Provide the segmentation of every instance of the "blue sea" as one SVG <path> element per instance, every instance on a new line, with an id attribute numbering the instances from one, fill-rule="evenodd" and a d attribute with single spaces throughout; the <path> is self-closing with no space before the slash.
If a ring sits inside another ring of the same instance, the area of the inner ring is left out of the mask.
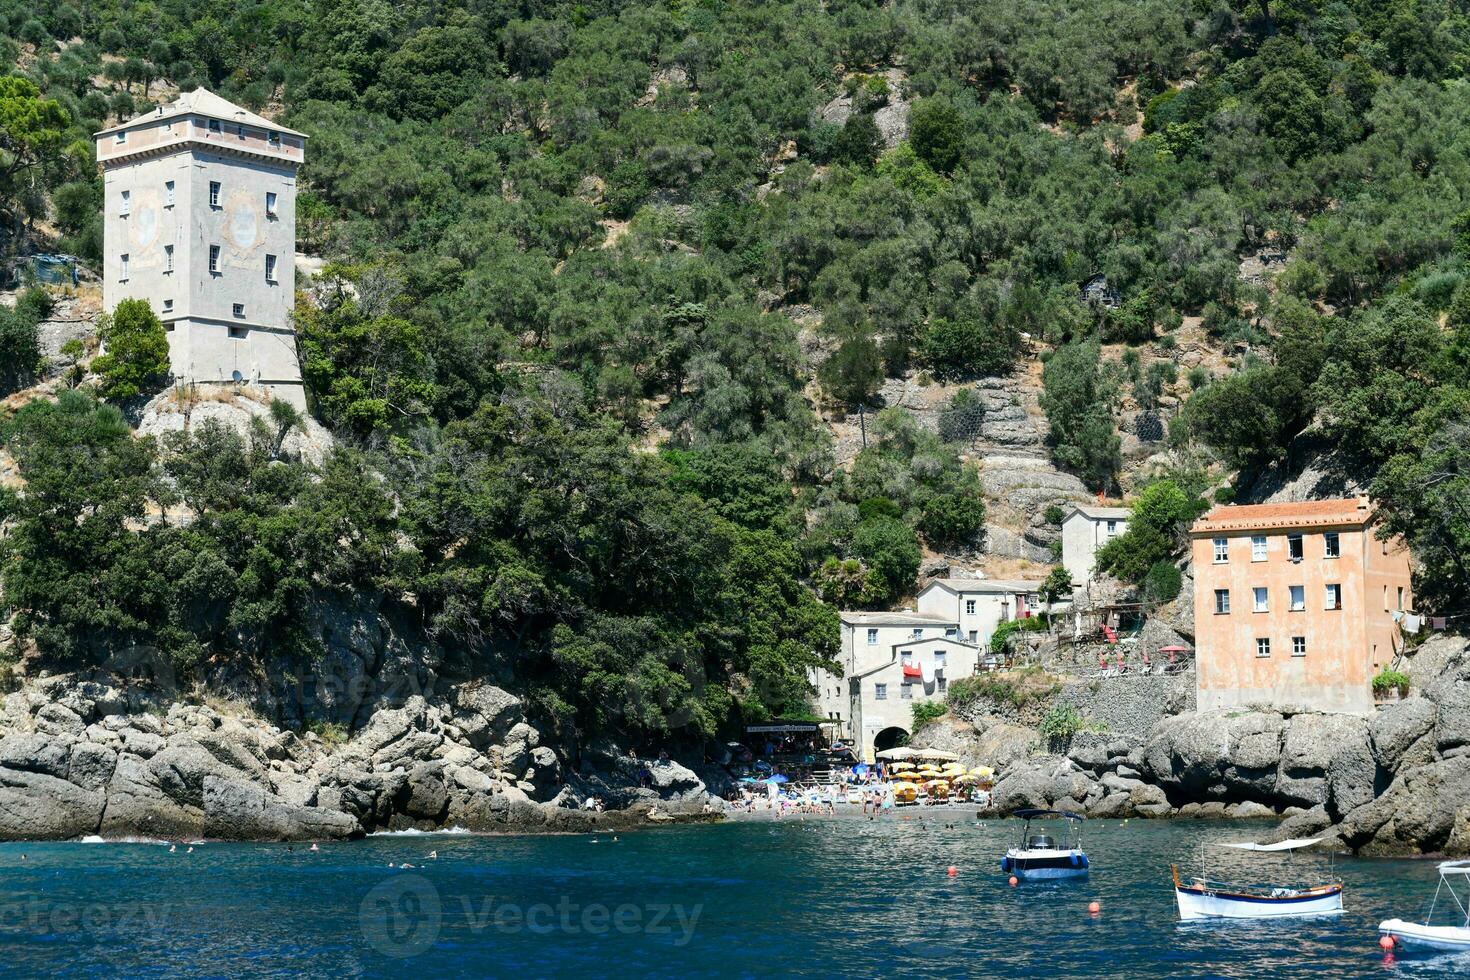
<path id="1" fill-rule="evenodd" d="M 1430 860 L 1338 860 L 1348 912 L 1332 918 L 1258 924 L 1179 924 L 1170 890 L 1169 863 L 1197 864 L 1202 840 L 1240 840 L 1262 832 L 1264 826 L 1191 822 L 1089 822 L 1084 833 L 1094 872 L 1085 882 L 1010 887 L 997 860 L 1019 832 L 1019 823 L 933 813 L 876 820 L 807 818 L 579 836 L 394 835 L 309 849 L 295 845 L 125 843 L 0 844 L 0 974 L 9 977 L 378 977 L 711 976 L 1243 977 L 1470 976 L 1470 959 L 1393 957 L 1377 948 L 1376 922 L 1423 915 L 1437 878 Z M 1216 849 L 1210 872 L 1264 880 L 1274 859 Z"/>

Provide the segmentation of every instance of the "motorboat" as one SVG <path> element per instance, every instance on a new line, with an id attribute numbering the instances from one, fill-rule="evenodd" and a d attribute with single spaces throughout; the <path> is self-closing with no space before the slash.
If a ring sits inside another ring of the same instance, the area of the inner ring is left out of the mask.
<path id="1" fill-rule="evenodd" d="M 1012 815 L 1024 820 L 1019 846 L 1010 848 L 1000 862 L 1001 870 L 1022 880 L 1066 879 L 1086 877 L 1089 872 L 1089 861 L 1081 846 L 1080 824 L 1085 818 L 1081 815 L 1066 811 L 1026 808 L 1015 811 Z M 1032 832 L 1032 821 L 1045 821 L 1058 820 L 1060 830 L 1057 835 L 1044 832 Z"/>
<path id="2" fill-rule="evenodd" d="M 1180 920 L 1278 918 L 1342 913 L 1343 882 L 1333 879 L 1312 883 L 1247 884 L 1209 879 L 1206 872 L 1203 845 L 1201 851 L 1201 873 L 1197 876 L 1182 879 L 1177 865 L 1171 865 Z M 1291 855 L 1296 851 L 1318 843 L 1319 838 L 1289 840 L 1267 844 L 1251 842 L 1215 842 L 1217 846 L 1248 852 Z"/>
<path id="3" fill-rule="evenodd" d="M 1381 922 L 1379 926 L 1380 935 L 1390 939 L 1389 947 L 1397 946 L 1412 952 L 1470 952 L 1470 861 L 1441 862 L 1438 866 L 1440 880 L 1428 913 L 1422 923 L 1391 919 Z M 1431 925 L 1435 909 L 1445 892 L 1459 912 L 1451 918 L 1459 924 Z M 1464 896 L 1456 891 L 1457 884 L 1463 888 Z"/>

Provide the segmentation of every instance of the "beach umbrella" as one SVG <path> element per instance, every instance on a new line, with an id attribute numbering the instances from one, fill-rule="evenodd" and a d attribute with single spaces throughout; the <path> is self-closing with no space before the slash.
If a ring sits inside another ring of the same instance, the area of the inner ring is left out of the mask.
<path id="1" fill-rule="evenodd" d="M 971 774 L 982 777 L 988 777 L 994 774 L 993 768 L 985 766 L 977 766 L 971 770 Z"/>
<path id="2" fill-rule="evenodd" d="M 903 772 L 895 774 L 895 778 L 902 780 L 918 780 L 922 778 L 920 774 L 913 772 Z"/>
<path id="3" fill-rule="evenodd" d="M 910 762 L 899 761 L 892 764 L 889 768 L 896 772 L 898 772 L 915 769 L 915 765 Z"/>
<path id="4" fill-rule="evenodd" d="M 953 781 L 957 784 L 968 784 L 976 782 L 979 777 L 968 774 L 963 774 L 955 777 Z"/>

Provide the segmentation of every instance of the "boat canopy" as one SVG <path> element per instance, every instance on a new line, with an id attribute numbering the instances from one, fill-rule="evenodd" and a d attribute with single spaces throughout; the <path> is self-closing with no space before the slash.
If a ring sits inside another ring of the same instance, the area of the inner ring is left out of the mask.
<path id="1" fill-rule="evenodd" d="M 1056 816 L 1075 821 L 1083 821 L 1085 817 L 1074 812 L 1032 808 L 1023 808 L 1013 812 L 1012 816 L 1028 820 L 1043 817 Z"/>
<path id="2" fill-rule="evenodd" d="M 1217 846 L 1257 852 L 1275 852 L 1288 851 L 1303 848 L 1318 843 L 1322 838 L 1311 838 L 1309 839 L 1289 839 L 1281 842 L 1265 844 L 1252 842 L 1215 842 Z"/>
<path id="3" fill-rule="evenodd" d="M 1470 861 L 1455 861 L 1443 862 L 1437 865 L 1437 869 L 1441 875 L 1449 875 L 1453 874 L 1470 876 Z"/>

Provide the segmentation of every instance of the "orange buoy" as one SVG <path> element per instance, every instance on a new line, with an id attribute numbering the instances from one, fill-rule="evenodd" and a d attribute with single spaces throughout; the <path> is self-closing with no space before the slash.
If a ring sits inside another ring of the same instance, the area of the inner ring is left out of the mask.
<path id="1" fill-rule="evenodd" d="M 1091 914 L 1096 915 L 1100 913 L 1101 909 L 1101 903 L 1095 900 L 1089 903 L 1088 909 Z"/>
<path id="2" fill-rule="evenodd" d="M 1393 936 L 1389 935 L 1384 935 L 1380 937 L 1379 942 L 1380 947 L 1385 950 L 1392 950 L 1395 944 L 1395 940 Z"/>
<path id="3" fill-rule="evenodd" d="M 1009 885 L 1013 887 L 1017 886 L 1018 882 L 1018 878 L 1012 874 L 1009 879 Z"/>
<path id="4" fill-rule="evenodd" d="M 956 866 L 950 865 L 947 870 L 947 875 L 950 877 L 956 877 L 958 873 L 958 870 Z"/>

